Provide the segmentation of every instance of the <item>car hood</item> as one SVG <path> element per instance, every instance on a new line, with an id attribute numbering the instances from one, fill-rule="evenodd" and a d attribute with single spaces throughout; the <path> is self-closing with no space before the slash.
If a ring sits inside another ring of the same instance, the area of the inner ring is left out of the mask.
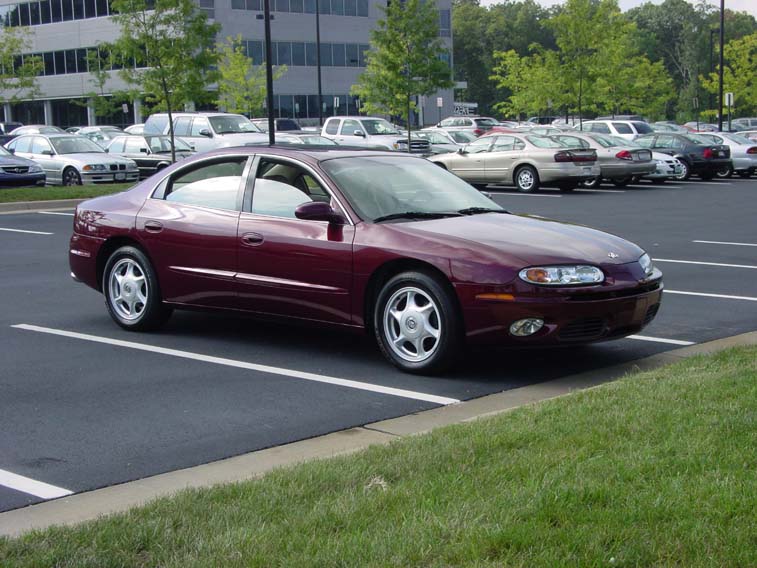
<path id="1" fill-rule="evenodd" d="M 443 219 L 392 224 L 396 230 L 408 233 L 416 238 L 425 236 L 436 242 L 444 242 L 459 246 L 464 246 L 478 256 L 484 255 L 493 261 L 502 261 L 506 259 L 519 260 L 522 266 L 578 263 L 595 265 L 624 264 L 637 261 L 644 252 L 640 247 L 620 237 L 580 225 L 531 216 L 493 213 Z"/>
<path id="2" fill-rule="evenodd" d="M 268 143 L 269 138 L 267 133 L 256 133 L 232 133 L 218 134 L 217 136 L 222 140 L 224 145 L 231 146 L 243 145 L 248 143 L 263 144 Z"/>
<path id="3" fill-rule="evenodd" d="M 115 155 L 104 153 L 73 153 L 71 154 L 61 154 L 56 157 L 62 159 L 69 160 L 73 163 L 98 164 L 108 164 L 117 163 L 134 164 L 132 160 Z"/>
<path id="4" fill-rule="evenodd" d="M 30 167 L 38 164 L 34 161 L 24 158 L 15 156 L 0 156 L 0 167 L 20 166 L 25 167 Z"/>

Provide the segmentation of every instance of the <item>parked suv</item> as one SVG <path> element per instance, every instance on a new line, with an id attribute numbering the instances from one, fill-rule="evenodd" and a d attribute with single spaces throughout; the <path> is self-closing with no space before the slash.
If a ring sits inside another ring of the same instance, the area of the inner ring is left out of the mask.
<path id="1" fill-rule="evenodd" d="M 584 122 L 582 128 L 583 131 L 609 135 L 618 136 L 625 139 L 632 140 L 638 136 L 654 133 L 652 127 L 647 123 L 642 121 L 628 120 L 597 120 Z"/>
<path id="2" fill-rule="evenodd" d="M 184 142 L 197 152 L 203 152 L 219 148 L 257 144 L 268 144 L 268 136 L 260 131 L 249 119 L 241 115 L 216 112 L 191 113 L 181 112 L 173 114 L 174 136 Z M 144 135 L 162 134 L 169 134 L 168 113 L 157 113 L 150 116 L 145 123 Z"/>
<path id="3" fill-rule="evenodd" d="M 358 146 L 406 151 L 407 141 L 407 136 L 400 133 L 393 125 L 383 118 L 356 116 L 335 116 L 327 119 L 322 129 L 321 136 L 331 139 L 341 145 Z M 411 153 L 430 154 L 430 144 L 428 140 L 414 138 L 411 142 Z"/>

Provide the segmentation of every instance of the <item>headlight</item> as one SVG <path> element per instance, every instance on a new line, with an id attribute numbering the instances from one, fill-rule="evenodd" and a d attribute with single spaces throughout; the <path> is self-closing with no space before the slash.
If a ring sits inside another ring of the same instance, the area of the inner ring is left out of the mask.
<path id="1" fill-rule="evenodd" d="M 37 165 L 34 165 L 29 167 L 28 173 L 40 173 L 43 171 L 42 167 Z"/>
<path id="2" fill-rule="evenodd" d="M 84 172 L 85 171 L 104 171 L 108 168 L 103 164 L 95 164 L 93 165 L 86 165 L 82 168 Z"/>
<path id="3" fill-rule="evenodd" d="M 666 165 L 665 161 L 661 160 L 657 160 L 656 164 L 657 164 L 658 167 L 666 167 Z"/>
<path id="4" fill-rule="evenodd" d="M 653 274 L 654 268 L 651 257 L 646 253 L 640 257 L 639 262 L 642 268 L 647 276 L 651 276 Z"/>
<path id="5" fill-rule="evenodd" d="M 544 285 L 561 285 L 594 284 L 604 282 L 604 273 L 597 267 L 583 265 L 573 266 L 535 267 L 524 269 L 519 272 L 519 277 L 523 280 L 530 283 Z"/>

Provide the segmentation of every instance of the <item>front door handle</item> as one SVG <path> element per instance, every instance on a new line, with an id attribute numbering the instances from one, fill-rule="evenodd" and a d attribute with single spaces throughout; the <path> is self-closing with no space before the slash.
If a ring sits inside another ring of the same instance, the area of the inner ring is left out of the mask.
<path id="1" fill-rule="evenodd" d="M 158 233 L 162 231 L 163 227 L 162 223 L 153 220 L 149 220 L 145 222 L 144 228 L 147 232 L 154 233 Z"/>
<path id="2" fill-rule="evenodd" d="M 263 235 L 256 233 L 245 233 L 241 239 L 243 244 L 250 246 L 257 246 L 263 243 L 264 239 Z"/>

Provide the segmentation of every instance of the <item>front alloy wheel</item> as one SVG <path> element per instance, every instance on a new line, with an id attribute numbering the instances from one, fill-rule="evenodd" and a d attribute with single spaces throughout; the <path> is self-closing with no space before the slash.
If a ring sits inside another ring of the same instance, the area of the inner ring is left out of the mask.
<path id="1" fill-rule="evenodd" d="M 69 167 L 64 170 L 62 178 L 63 184 L 65 186 L 74 186 L 82 184 L 80 175 L 75 168 Z"/>
<path id="2" fill-rule="evenodd" d="M 685 161 L 681 161 L 681 171 L 678 175 L 674 176 L 677 181 L 684 181 L 688 180 L 691 176 L 690 167 Z"/>
<path id="3" fill-rule="evenodd" d="M 530 166 L 523 166 L 517 170 L 515 174 L 515 186 L 518 191 L 526 193 L 536 191 L 539 187 L 539 179 L 538 174 L 534 168 Z"/>

